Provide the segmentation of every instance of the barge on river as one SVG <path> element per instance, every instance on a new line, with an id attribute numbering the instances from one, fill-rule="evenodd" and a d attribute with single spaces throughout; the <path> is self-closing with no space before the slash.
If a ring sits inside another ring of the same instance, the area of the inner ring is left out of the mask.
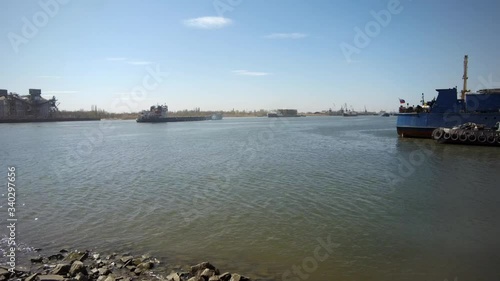
<path id="1" fill-rule="evenodd" d="M 142 111 L 136 120 L 139 123 L 153 123 L 176 122 L 198 121 L 215 120 L 222 120 L 222 113 L 216 113 L 211 115 L 205 116 L 200 116 L 178 117 L 168 117 L 168 106 L 164 105 L 158 105 L 156 106 L 151 106 L 149 111 L 146 110 Z"/>

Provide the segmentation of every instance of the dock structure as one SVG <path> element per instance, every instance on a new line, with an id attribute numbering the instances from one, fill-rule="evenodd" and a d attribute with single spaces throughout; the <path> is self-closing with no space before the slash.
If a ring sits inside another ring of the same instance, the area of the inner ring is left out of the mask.
<path id="1" fill-rule="evenodd" d="M 43 119 L 50 118 L 54 113 L 58 111 L 56 98 L 46 99 L 41 96 L 41 89 L 29 89 L 29 95 L 20 95 L 16 93 L 9 92 L 4 89 L 0 89 L 0 119 Z"/>
<path id="2" fill-rule="evenodd" d="M 52 98 L 48 99 L 42 97 L 42 91 L 39 89 L 29 89 L 29 95 L 20 95 L 14 92 L 9 92 L 4 89 L 0 89 L 0 123 L 18 123 L 41 122 L 51 122 L 74 121 L 98 121 L 101 119 L 97 117 L 62 117 L 59 111 L 57 100 L 54 96 Z"/>

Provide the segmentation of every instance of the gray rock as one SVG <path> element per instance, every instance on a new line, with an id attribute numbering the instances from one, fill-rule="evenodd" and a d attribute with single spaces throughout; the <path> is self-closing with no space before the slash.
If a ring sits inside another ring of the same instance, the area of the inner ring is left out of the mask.
<path id="1" fill-rule="evenodd" d="M 138 275 L 142 274 L 143 270 L 139 268 L 136 268 L 134 271 L 135 274 Z"/>
<path id="2" fill-rule="evenodd" d="M 99 275 L 103 276 L 105 275 L 109 275 L 107 274 L 111 273 L 109 269 L 104 267 L 102 268 L 100 268 L 98 269 Z"/>
<path id="3" fill-rule="evenodd" d="M 78 260 L 83 262 L 88 256 L 88 252 L 72 252 L 63 260 L 65 261 L 72 262 Z"/>
<path id="4" fill-rule="evenodd" d="M 31 275 L 24 280 L 26 281 L 34 281 L 39 274 L 40 273 L 36 273 L 32 275 Z"/>
<path id="5" fill-rule="evenodd" d="M 141 263 L 136 267 L 142 269 L 143 271 L 152 269 L 154 265 L 152 262 L 148 261 L 149 262 L 143 262 Z"/>
<path id="6" fill-rule="evenodd" d="M 84 262 L 78 261 L 74 261 L 69 270 L 70 277 L 71 276 L 76 276 L 76 274 L 81 273 L 87 274 L 86 268 L 85 267 L 83 263 Z"/>
<path id="7" fill-rule="evenodd" d="M 1 268 L 0 269 L 0 276 L 8 276 L 12 273 L 9 271 L 7 270 L 9 269 Z"/>
<path id="8" fill-rule="evenodd" d="M 35 257 L 30 259 L 31 262 L 34 263 L 42 263 L 43 261 L 43 257 L 39 256 L 41 257 Z"/>
<path id="9" fill-rule="evenodd" d="M 217 275 L 213 275 L 215 276 L 211 276 L 208 280 L 209 281 L 221 281 L 220 277 Z"/>
<path id="10" fill-rule="evenodd" d="M 128 262 L 129 262 L 134 258 L 131 256 L 122 256 L 120 260 L 125 264 Z"/>
<path id="11" fill-rule="evenodd" d="M 28 269 L 24 268 L 18 268 L 20 269 L 15 269 L 14 272 L 17 277 L 19 277 L 24 278 L 29 276 L 30 275 L 30 271 Z"/>
<path id="12" fill-rule="evenodd" d="M 142 258 L 133 258 L 131 262 L 132 264 L 137 266 L 143 262 L 145 260 Z"/>
<path id="13" fill-rule="evenodd" d="M 194 266 L 191 266 L 191 270 L 190 271 L 192 275 L 196 276 L 200 276 L 201 272 L 206 269 L 210 269 L 214 270 L 215 274 L 217 275 L 219 274 L 219 270 L 214 267 L 213 265 L 208 262 L 203 262 Z"/>
<path id="14" fill-rule="evenodd" d="M 131 271 L 136 271 L 134 270 L 138 267 L 131 265 L 126 266 L 127 269 Z"/>
<path id="15" fill-rule="evenodd" d="M 224 273 L 220 275 L 219 274 L 219 279 L 222 281 L 229 281 L 231 278 L 231 274 L 228 272 L 226 272 Z"/>
<path id="16" fill-rule="evenodd" d="M 242 276 L 238 274 L 232 274 L 230 281 L 250 281 L 250 279 L 244 276 Z"/>
<path id="17" fill-rule="evenodd" d="M 86 276 L 80 272 L 79 274 L 78 272 L 74 278 L 76 281 L 87 281 L 89 280 L 87 276 Z"/>
<path id="18" fill-rule="evenodd" d="M 102 275 L 98 277 L 97 280 L 98 281 L 103 281 L 108 277 L 106 276 Z"/>
<path id="19" fill-rule="evenodd" d="M 69 265 L 71 264 L 57 264 L 53 270 L 52 269 L 51 274 L 58 275 L 66 275 L 69 271 L 71 266 Z"/>
<path id="20" fill-rule="evenodd" d="M 171 273 L 166 277 L 167 281 L 180 281 L 180 277 L 179 276 L 176 272 L 173 272 Z"/>
<path id="21" fill-rule="evenodd" d="M 215 275 L 215 271 L 212 269 L 207 268 L 203 270 L 200 274 L 200 276 L 205 277 L 206 277 L 206 279 Z"/>
<path id="22" fill-rule="evenodd" d="M 62 254 L 58 253 L 59 254 L 52 255 L 47 258 L 50 260 L 60 260 L 64 259 L 64 256 Z"/>
<path id="23" fill-rule="evenodd" d="M 64 279 L 64 277 L 60 275 L 40 275 L 36 278 L 40 281 L 63 281 Z"/>
<path id="24" fill-rule="evenodd" d="M 116 279 L 114 276 L 110 275 L 104 280 L 107 281 L 115 281 Z"/>

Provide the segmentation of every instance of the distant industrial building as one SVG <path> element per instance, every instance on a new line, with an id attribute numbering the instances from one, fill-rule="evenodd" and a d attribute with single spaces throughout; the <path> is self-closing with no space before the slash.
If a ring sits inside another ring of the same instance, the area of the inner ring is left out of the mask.
<path id="1" fill-rule="evenodd" d="M 52 99 L 46 99 L 41 96 L 41 89 L 29 89 L 29 95 L 19 95 L 16 93 L 10 93 L 4 89 L 0 89 L 0 118 L 11 119 L 36 118 L 48 118 L 58 111 L 56 98 L 52 96 Z"/>
<path id="2" fill-rule="evenodd" d="M 305 115 L 298 115 L 298 110 L 294 109 L 277 109 L 276 111 L 270 112 L 268 113 L 268 117 L 305 117 Z"/>

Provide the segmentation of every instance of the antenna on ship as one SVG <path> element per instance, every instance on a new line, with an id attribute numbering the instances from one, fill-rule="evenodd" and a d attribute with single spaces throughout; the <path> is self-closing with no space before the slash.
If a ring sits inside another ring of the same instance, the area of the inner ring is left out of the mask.
<path id="1" fill-rule="evenodd" d="M 467 90 L 467 86 L 468 74 L 467 76 L 468 68 L 468 55 L 465 55 L 464 60 L 464 73 L 463 78 L 464 82 L 463 85 L 463 89 L 461 92 L 461 99 L 464 100 L 465 100 L 465 94 L 471 91 L 469 90 Z"/>

